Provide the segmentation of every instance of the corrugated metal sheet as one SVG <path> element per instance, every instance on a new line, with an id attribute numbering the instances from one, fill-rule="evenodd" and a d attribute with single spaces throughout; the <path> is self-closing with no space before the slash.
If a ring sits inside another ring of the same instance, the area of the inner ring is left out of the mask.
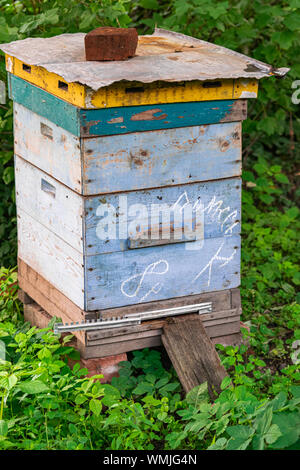
<path id="1" fill-rule="evenodd" d="M 85 61 L 84 39 L 85 33 L 65 34 L 49 38 L 31 38 L 0 45 L 0 49 L 6 53 L 28 64 L 41 66 L 50 72 L 60 75 L 67 82 L 78 82 L 95 90 L 122 80 L 150 83 L 158 80 L 172 82 L 176 81 L 228 79 L 247 78 L 253 78 L 260 79 L 267 76 L 283 76 L 290 70 L 286 68 L 274 69 L 272 66 L 220 46 L 177 33 L 160 29 L 156 29 L 153 35 L 140 36 L 136 56 L 125 61 L 105 62 Z"/>

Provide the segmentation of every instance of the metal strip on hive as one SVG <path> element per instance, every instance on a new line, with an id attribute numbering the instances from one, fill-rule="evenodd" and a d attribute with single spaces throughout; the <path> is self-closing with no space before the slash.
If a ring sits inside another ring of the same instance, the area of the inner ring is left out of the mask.
<path id="1" fill-rule="evenodd" d="M 92 330 L 107 329 L 129 326 L 139 325 L 143 321 L 193 313 L 199 313 L 197 314 L 210 313 L 212 310 L 212 302 L 205 302 L 207 303 L 202 303 L 166 309 L 155 310 L 147 312 L 140 312 L 135 314 L 131 314 L 123 317 L 95 320 L 88 320 L 81 323 L 77 322 L 71 323 L 55 323 L 54 328 L 54 333 L 57 334 L 64 332 L 69 332 L 81 330 L 90 331 Z"/>

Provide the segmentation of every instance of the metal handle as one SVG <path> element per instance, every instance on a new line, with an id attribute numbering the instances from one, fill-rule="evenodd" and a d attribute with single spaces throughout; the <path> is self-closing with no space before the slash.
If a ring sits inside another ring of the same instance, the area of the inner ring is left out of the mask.
<path id="1" fill-rule="evenodd" d="M 173 239 L 175 238 L 163 239 L 151 239 L 149 238 L 145 239 L 137 238 L 133 238 L 129 237 L 127 243 L 128 243 L 128 247 L 129 249 L 133 249 L 149 247 L 179 243 L 193 242 L 197 240 L 197 236 L 195 234 L 193 237 L 189 238 Z"/>
<path id="2" fill-rule="evenodd" d="M 52 140 L 53 138 L 53 129 L 49 126 L 44 123 L 41 122 L 40 125 L 40 131 L 42 135 Z"/>
<path id="3" fill-rule="evenodd" d="M 56 194 L 56 188 L 51 184 L 42 178 L 41 181 L 41 189 L 52 197 L 55 198 Z"/>

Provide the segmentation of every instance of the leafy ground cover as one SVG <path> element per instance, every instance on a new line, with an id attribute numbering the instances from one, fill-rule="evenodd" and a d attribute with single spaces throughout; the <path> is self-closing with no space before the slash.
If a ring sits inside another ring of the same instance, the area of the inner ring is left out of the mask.
<path id="1" fill-rule="evenodd" d="M 138 27 L 139 32 L 151 32 L 156 25 L 221 44 L 277 66 L 291 66 L 291 71 L 285 80 L 268 79 L 261 82 L 259 98 L 249 103 L 249 118 L 243 125 L 243 164 L 242 285 L 243 320 L 251 329 L 244 333 L 249 344 L 238 347 L 219 347 L 220 356 L 229 374 L 229 379 L 224 380 L 222 393 L 214 403 L 210 403 L 205 385 L 193 390 L 185 399 L 175 373 L 161 350 L 146 350 L 133 353 L 123 365 L 119 379 L 113 379 L 112 385 L 102 385 L 86 378 L 79 366 L 69 367 L 68 358 L 76 359 L 77 354 L 65 340 L 62 344 L 49 330 L 35 330 L 22 322 L 22 308 L 17 299 L 17 274 L 9 267 L 16 265 L 16 224 L 14 198 L 12 117 L 12 102 L 0 106 L 0 259 L 3 266 L 0 271 L 0 357 L 6 349 L 5 361 L 0 361 L 0 449 L 273 449 L 299 449 L 300 414 L 299 409 L 300 398 L 298 353 L 300 339 L 299 250 L 298 246 L 299 220 L 297 177 L 300 152 L 299 139 L 300 131 L 299 106 L 292 103 L 293 81 L 300 78 L 299 0 L 282 1 L 246 0 L 213 1 L 209 0 L 149 0 L 129 1 L 103 0 L 80 0 L 18 1 L 0 0 L 0 42 L 6 42 L 31 36 L 50 36 L 67 32 L 88 31 L 94 27 L 107 24 Z M 5 80 L 4 61 L 0 65 L 0 79 Z"/>

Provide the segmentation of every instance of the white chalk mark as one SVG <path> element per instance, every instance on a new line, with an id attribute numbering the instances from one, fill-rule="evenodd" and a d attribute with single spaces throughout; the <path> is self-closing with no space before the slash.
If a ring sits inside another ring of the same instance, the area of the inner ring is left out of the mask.
<path id="1" fill-rule="evenodd" d="M 146 268 L 143 273 L 137 274 L 134 275 L 122 282 L 121 287 L 121 292 L 127 297 L 132 298 L 137 296 L 139 292 L 142 287 L 145 277 L 153 274 L 156 275 L 163 275 L 167 273 L 169 269 L 169 263 L 165 260 L 159 260 L 159 261 L 152 263 L 148 266 Z M 132 294 L 125 291 L 125 286 L 129 283 L 136 280 L 137 282 L 137 286 L 135 290 Z M 143 299 L 147 297 L 151 292 L 158 293 L 161 287 L 159 283 L 156 283 L 143 297 Z M 161 271 L 155 271 L 156 268 L 160 266 L 161 264 Z"/>
<path id="2" fill-rule="evenodd" d="M 223 200 L 216 200 L 216 196 L 213 196 L 213 197 L 209 203 L 204 209 L 204 212 L 207 212 L 208 215 L 209 213 L 214 220 L 217 216 L 217 220 L 220 220 L 221 216 L 224 213 L 222 212 L 230 211 L 230 207 L 225 207 L 227 208 L 221 209 L 221 208 L 223 204 Z"/>
<path id="3" fill-rule="evenodd" d="M 211 286 L 210 285 L 212 272 L 213 264 L 216 261 L 223 261 L 225 262 L 218 267 L 220 268 L 224 266 L 230 262 L 233 258 L 237 250 L 236 248 L 229 257 L 225 257 L 219 256 L 219 254 L 224 246 L 224 242 L 223 242 L 218 249 L 214 255 L 206 265 L 195 277 L 192 282 L 194 283 L 204 272 L 208 270 L 208 278 L 207 287 Z"/>
<path id="4" fill-rule="evenodd" d="M 162 287 L 163 286 L 159 283 L 156 283 L 141 299 L 140 301 L 142 302 L 145 301 L 146 298 L 152 293 L 158 294 L 160 291 Z"/>
<path id="5" fill-rule="evenodd" d="M 186 205 L 188 205 L 190 202 L 186 192 L 185 190 L 184 193 L 182 193 L 175 203 L 171 206 L 171 210 L 173 210 L 174 211 L 181 202 L 181 199 L 184 198 L 186 202 L 182 205 L 180 205 L 180 212 L 182 212 L 182 211 Z"/>
<path id="6" fill-rule="evenodd" d="M 231 235 L 233 232 L 234 227 L 240 224 L 238 223 L 240 222 L 235 222 L 225 230 L 224 235 L 226 235 L 229 231 Z"/>
<path id="7" fill-rule="evenodd" d="M 221 225 L 221 230 L 223 230 L 223 228 L 227 220 L 229 220 L 231 218 L 232 220 L 236 218 L 237 216 L 237 210 L 235 210 L 231 212 L 223 221 Z"/>

